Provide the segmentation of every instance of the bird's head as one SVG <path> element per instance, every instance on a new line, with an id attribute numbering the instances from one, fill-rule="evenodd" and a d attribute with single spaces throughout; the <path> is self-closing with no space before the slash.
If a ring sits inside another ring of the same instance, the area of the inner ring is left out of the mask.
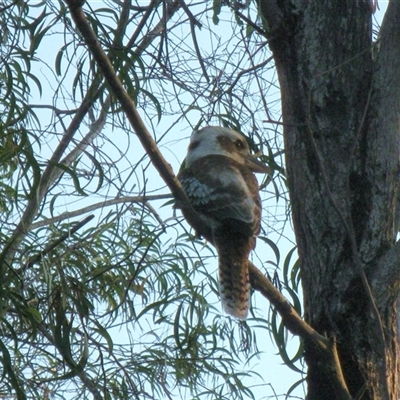
<path id="1" fill-rule="evenodd" d="M 244 137 L 238 132 L 228 128 L 215 126 L 208 126 L 192 133 L 188 149 L 188 153 L 185 160 L 185 167 L 188 168 L 192 163 L 201 158 L 212 155 L 220 155 L 228 157 L 245 166 L 253 172 L 265 173 L 269 173 L 270 169 L 266 165 L 259 161 L 254 156 L 250 154 L 250 149 Z"/>

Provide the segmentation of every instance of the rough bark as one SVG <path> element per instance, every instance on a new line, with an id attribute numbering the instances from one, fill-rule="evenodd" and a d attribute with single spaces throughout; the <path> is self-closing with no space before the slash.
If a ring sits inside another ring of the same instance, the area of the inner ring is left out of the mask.
<path id="1" fill-rule="evenodd" d="M 336 340 L 342 371 L 351 395 L 355 398 L 362 395 L 362 399 L 398 399 L 398 378 L 396 302 L 399 289 L 399 250 L 395 243 L 396 228 L 395 215 L 397 205 L 400 111 L 400 2 L 391 1 L 382 26 L 379 43 L 372 43 L 372 11 L 370 1 L 352 0 L 342 1 L 260 0 L 259 5 L 270 46 L 273 52 L 281 86 L 287 173 L 295 231 L 301 264 L 304 297 L 305 319 L 318 332 Z M 308 366 L 308 400 L 333 399 L 335 391 L 328 376 L 322 375 L 318 357 L 307 345 L 305 355 Z M 373 294 L 368 296 L 366 284 L 361 282 L 363 270 Z"/>

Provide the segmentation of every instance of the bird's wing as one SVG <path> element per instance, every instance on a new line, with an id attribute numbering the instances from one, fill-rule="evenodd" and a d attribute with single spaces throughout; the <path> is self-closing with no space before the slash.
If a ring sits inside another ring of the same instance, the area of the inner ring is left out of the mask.
<path id="1" fill-rule="evenodd" d="M 198 211 L 216 220 L 232 225 L 232 228 L 247 236 L 252 236 L 258 234 L 260 222 L 260 203 L 258 195 L 258 187 L 256 179 L 250 171 L 246 172 L 238 163 L 227 157 L 215 155 L 211 155 L 202 158 L 193 163 L 190 167 L 180 172 L 179 177 L 185 191 L 189 197 L 194 208 Z"/>

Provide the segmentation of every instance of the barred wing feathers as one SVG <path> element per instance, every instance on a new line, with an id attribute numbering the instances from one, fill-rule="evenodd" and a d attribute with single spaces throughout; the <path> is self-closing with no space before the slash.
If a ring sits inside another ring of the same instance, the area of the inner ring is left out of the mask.
<path id="1" fill-rule="evenodd" d="M 258 183 L 253 173 L 228 157 L 216 155 L 210 155 L 197 160 L 188 169 L 181 171 L 178 177 L 195 210 L 210 217 L 217 223 L 231 224 L 234 229 L 245 236 L 254 236 L 258 234 L 260 229 L 260 215 L 261 205 L 258 193 Z"/>

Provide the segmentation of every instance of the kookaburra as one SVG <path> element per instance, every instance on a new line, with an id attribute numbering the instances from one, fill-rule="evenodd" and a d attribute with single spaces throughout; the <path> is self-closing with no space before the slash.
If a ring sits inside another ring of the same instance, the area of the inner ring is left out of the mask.
<path id="1" fill-rule="evenodd" d="M 270 172 L 269 168 L 252 156 L 245 138 L 240 133 L 227 128 L 212 126 L 208 126 L 192 134 L 184 166 L 178 175 L 180 181 L 194 209 L 203 217 L 206 227 L 205 232 L 198 232 L 216 247 L 219 259 L 219 277 L 221 301 L 225 312 L 240 319 L 246 319 L 250 303 L 250 289 L 248 259 L 250 252 L 255 246 L 255 237 L 260 233 L 261 203 L 258 188 L 258 182 L 253 172 L 266 173 Z"/>

